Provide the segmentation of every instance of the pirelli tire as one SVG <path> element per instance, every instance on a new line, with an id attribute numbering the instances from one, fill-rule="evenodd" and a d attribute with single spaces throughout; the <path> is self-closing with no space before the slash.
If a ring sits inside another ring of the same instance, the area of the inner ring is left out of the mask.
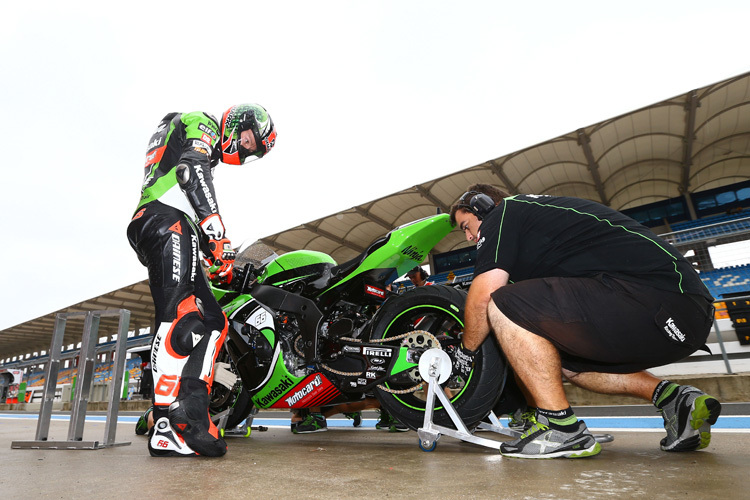
<path id="1" fill-rule="evenodd" d="M 463 331 L 464 310 L 467 293 L 449 286 L 431 285 L 412 289 L 399 296 L 388 299 L 379 311 L 370 334 L 371 340 L 395 337 L 401 334 L 417 330 L 428 331 L 438 342 L 444 351 L 460 344 L 459 334 Z M 451 378 L 441 388 L 450 394 L 452 404 L 468 428 L 473 429 L 487 416 L 500 397 L 507 372 L 506 362 L 493 337 L 489 336 L 476 355 L 474 367 L 467 382 L 451 387 Z M 414 430 L 423 426 L 425 410 L 426 384 L 419 390 L 406 393 L 398 392 L 419 383 L 417 369 L 393 377 L 374 392 L 382 407 L 403 424 Z M 437 398 L 433 422 L 439 425 L 454 427 L 447 412 Z M 416 335 L 410 347 L 439 347 L 432 345 L 418 345 L 425 340 Z M 399 340 L 388 343 L 395 345 L 403 344 L 406 340 Z"/>

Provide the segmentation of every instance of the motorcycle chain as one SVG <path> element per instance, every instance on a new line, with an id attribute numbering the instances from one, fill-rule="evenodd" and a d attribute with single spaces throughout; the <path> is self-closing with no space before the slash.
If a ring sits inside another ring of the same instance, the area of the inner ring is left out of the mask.
<path id="1" fill-rule="evenodd" d="M 429 338 L 435 345 L 440 346 L 440 344 L 437 338 L 429 332 L 422 330 L 415 330 L 397 336 L 380 339 L 372 339 L 368 342 L 375 343 L 383 343 L 395 341 L 405 338 L 414 334 L 420 334 Z M 386 392 L 394 394 L 406 394 L 414 392 L 422 388 L 424 382 L 420 382 L 420 383 L 410 388 L 400 390 L 390 389 L 381 384 L 376 387 Z M 343 372 L 332 368 L 322 363 L 321 367 L 335 374 L 343 376 L 360 376 L 365 372 Z M 344 337 L 341 340 L 357 343 L 363 343 L 361 339 L 348 338 Z M 295 341 L 295 350 L 298 349 Z"/>

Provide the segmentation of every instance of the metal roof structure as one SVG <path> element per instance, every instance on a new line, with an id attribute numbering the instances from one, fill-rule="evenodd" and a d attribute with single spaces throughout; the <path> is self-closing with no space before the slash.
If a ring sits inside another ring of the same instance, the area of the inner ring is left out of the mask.
<path id="1" fill-rule="evenodd" d="M 446 213 L 468 186 L 474 183 L 494 184 L 512 194 L 529 193 L 587 198 L 621 210 L 750 179 L 750 73 L 746 73 L 589 126 L 585 126 L 555 138 L 389 195 L 263 238 L 259 242 L 280 253 L 300 249 L 309 249 L 325 252 L 341 263 L 364 251 L 373 241 L 396 226 L 436 213 L 437 208 Z M 48 350 L 56 312 L 126 308 L 132 311 L 131 329 L 145 328 L 153 323 L 153 306 L 145 280 L 7 329 L 0 331 L 0 358 Z M 462 233 L 455 231 L 438 244 L 433 253 L 441 253 L 468 245 Z M 70 328 L 70 336 L 80 338 L 80 330 Z M 106 325 L 103 318 L 100 331 L 105 332 Z"/>

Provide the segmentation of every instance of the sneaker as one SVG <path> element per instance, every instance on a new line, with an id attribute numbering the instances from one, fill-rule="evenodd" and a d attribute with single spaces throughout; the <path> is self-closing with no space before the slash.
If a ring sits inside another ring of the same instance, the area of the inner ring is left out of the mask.
<path id="1" fill-rule="evenodd" d="M 661 449 L 665 451 L 692 451 L 702 449 L 708 446 L 711 438 L 710 431 L 711 425 L 715 424 L 721 412 L 721 405 L 718 400 L 691 386 L 680 386 L 674 399 L 660 410 L 664 419 L 664 427 L 667 432 L 667 436 L 661 440 Z"/>
<path id="2" fill-rule="evenodd" d="M 327 431 L 327 422 L 324 416 L 319 413 L 309 413 L 300 421 L 292 424 L 292 432 L 295 434 L 301 434 L 319 432 Z"/>
<path id="3" fill-rule="evenodd" d="M 409 428 L 405 425 L 398 421 L 394 419 L 393 419 L 391 424 L 389 427 L 389 432 L 405 432 L 409 431 Z"/>
<path id="4" fill-rule="evenodd" d="M 380 409 L 379 411 L 380 415 L 379 419 L 376 423 L 375 427 L 379 430 L 382 429 L 390 429 L 391 424 L 394 419 L 391 416 L 386 410 Z"/>
<path id="5" fill-rule="evenodd" d="M 527 431 L 536 423 L 535 415 L 536 413 L 534 408 L 523 411 L 519 408 L 514 413 L 509 415 L 508 422 L 508 427 L 512 430 L 518 431 L 523 433 Z"/>
<path id="6" fill-rule="evenodd" d="M 186 444 L 184 439 L 176 432 L 172 428 L 167 417 L 162 417 L 156 423 L 151 431 L 148 443 L 148 449 L 151 456 L 156 457 L 167 457 L 196 456 L 197 454 Z"/>
<path id="7" fill-rule="evenodd" d="M 385 410 L 381 409 L 380 412 L 380 417 L 376 425 L 376 429 L 387 429 L 391 432 L 405 432 L 409 430 L 409 428 L 395 419 Z"/>
<path id="8" fill-rule="evenodd" d="M 353 412 L 349 413 L 344 413 L 344 416 L 349 419 L 353 419 L 353 424 L 351 424 L 355 427 L 360 427 L 362 422 L 362 419 L 361 412 Z"/>
<path id="9" fill-rule="evenodd" d="M 195 378 L 182 377 L 177 400 L 169 406 L 168 415 L 169 422 L 171 426 L 197 454 L 204 456 L 215 457 L 223 456 L 227 450 L 226 442 L 220 436 L 217 428 L 210 418 L 208 412 L 209 398 L 206 381 Z"/>
<path id="10" fill-rule="evenodd" d="M 503 456 L 519 458 L 541 459 L 556 458 L 579 458 L 593 456 L 599 454 L 601 450 L 601 446 L 587 428 L 584 421 L 579 420 L 573 432 L 564 432 L 557 429 L 553 429 L 548 426 L 548 420 L 542 416 L 535 416 L 535 422 L 531 428 L 518 439 L 501 444 L 500 451 Z"/>
<path id="11" fill-rule="evenodd" d="M 145 413 L 143 413 L 137 422 L 135 428 L 135 435 L 146 435 L 149 430 L 148 424 L 149 416 L 153 411 L 154 408 L 153 405 L 147 409 Z"/>

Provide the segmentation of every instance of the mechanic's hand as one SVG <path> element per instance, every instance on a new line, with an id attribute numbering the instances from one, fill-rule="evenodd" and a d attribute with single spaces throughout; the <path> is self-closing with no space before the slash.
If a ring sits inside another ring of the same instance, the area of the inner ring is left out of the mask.
<path id="1" fill-rule="evenodd" d="M 467 349 L 462 344 L 451 353 L 452 363 L 452 377 L 459 376 L 465 381 L 467 381 L 473 367 L 475 357 L 478 351 L 471 351 Z"/>

